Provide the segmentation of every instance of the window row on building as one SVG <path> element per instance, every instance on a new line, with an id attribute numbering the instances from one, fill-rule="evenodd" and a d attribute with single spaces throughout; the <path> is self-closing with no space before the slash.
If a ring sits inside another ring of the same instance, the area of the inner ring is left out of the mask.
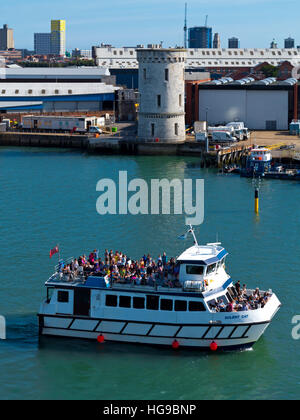
<path id="1" fill-rule="evenodd" d="M 26 91 L 22 92 L 21 93 L 19 89 L 15 89 L 14 92 L 14 94 L 33 94 L 33 90 L 31 89 L 30 89 Z M 53 91 L 48 93 L 49 95 L 54 94 L 58 94 L 61 92 L 57 89 Z M 1 92 L 1 94 L 5 95 L 6 94 L 10 94 L 10 92 L 4 89 L 2 89 Z M 40 94 L 44 95 L 48 92 L 44 89 L 43 88 L 40 92 Z M 71 90 L 66 91 L 68 92 L 62 92 L 60 93 L 67 94 L 73 94 L 73 91 Z M 35 94 L 37 94 L 36 91 Z"/>

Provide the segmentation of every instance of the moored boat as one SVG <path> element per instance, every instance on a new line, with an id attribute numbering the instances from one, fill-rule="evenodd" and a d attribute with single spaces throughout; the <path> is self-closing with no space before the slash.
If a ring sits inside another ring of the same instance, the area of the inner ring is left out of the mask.
<path id="1" fill-rule="evenodd" d="M 256 148 L 252 150 L 246 161 L 246 167 L 240 171 L 241 176 L 251 178 L 260 177 L 268 179 L 293 180 L 298 181 L 300 180 L 300 171 L 298 167 L 293 167 L 289 168 L 282 165 L 275 165 L 272 161 L 272 157 L 270 149 L 261 147 L 263 148 Z"/>
<path id="2" fill-rule="evenodd" d="M 181 347 L 190 347 L 206 350 L 225 350 L 250 348 L 257 342 L 271 322 L 280 307 L 280 302 L 272 290 L 265 292 L 234 286 L 231 278 L 226 272 L 225 263 L 228 253 L 218 242 L 199 246 L 192 226 L 188 231 L 193 235 L 194 245 L 182 253 L 177 259 L 169 263 L 160 259 L 161 270 L 155 272 L 153 262 L 145 265 L 145 273 L 144 278 L 132 262 L 127 276 L 127 262 L 124 269 L 122 258 L 118 261 L 120 265 L 116 272 L 90 271 L 80 270 L 63 272 L 61 263 L 56 267 L 56 271 L 46 282 L 47 298 L 42 302 L 38 316 L 40 334 L 98 340 L 99 342 L 112 341 Z M 95 255 L 95 265 L 100 262 Z M 135 271 L 130 273 L 132 264 Z"/>
<path id="3" fill-rule="evenodd" d="M 272 155 L 269 149 L 265 148 L 255 148 L 251 150 L 250 154 L 247 158 L 246 163 L 246 167 L 242 169 L 240 173 L 242 177 L 259 177 L 264 175 L 271 170 Z"/>

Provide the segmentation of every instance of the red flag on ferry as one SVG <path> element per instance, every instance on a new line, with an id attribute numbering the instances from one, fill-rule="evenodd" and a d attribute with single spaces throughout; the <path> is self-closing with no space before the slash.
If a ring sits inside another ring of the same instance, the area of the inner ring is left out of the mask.
<path id="1" fill-rule="evenodd" d="M 59 252 L 59 249 L 57 245 L 56 247 L 50 250 L 50 258 L 52 258 L 52 256 Z"/>

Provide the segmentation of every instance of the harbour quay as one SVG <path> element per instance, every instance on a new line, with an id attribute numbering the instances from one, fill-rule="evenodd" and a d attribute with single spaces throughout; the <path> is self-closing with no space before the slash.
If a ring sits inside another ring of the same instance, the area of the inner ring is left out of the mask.
<path id="1" fill-rule="evenodd" d="M 210 146 L 207 152 L 202 142 L 197 142 L 193 136 L 186 136 L 185 141 L 169 142 L 151 141 L 142 140 L 137 137 L 137 125 L 134 123 L 116 123 L 116 133 L 106 131 L 100 135 L 60 133 L 46 133 L 13 131 L 0 133 L 0 146 L 10 146 L 60 148 L 80 149 L 92 154 L 106 155 L 111 154 L 144 155 L 158 155 L 197 156 L 202 167 L 221 167 L 225 165 L 242 163 L 253 146 L 265 146 L 271 149 L 274 162 L 293 163 L 295 154 L 300 154 L 300 144 L 298 136 L 292 136 L 287 132 L 274 132 L 258 131 L 252 132 L 249 140 L 239 142 L 226 148 L 218 149 L 214 146 Z"/>
<path id="2" fill-rule="evenodd" d="M 90 70 L 61 70 L 56 81 L 52 70 L 33 70 L 8 69 L 7 77 L 1 84 L 0 108 L 2 115 L 0 125 L 0 146 L 56 147 L 82 149 L 91 154 L 170 155 L 199 156 L 200 166 L 222 168 L 228 165 L 243 166 L 251 149 L 260 146 L 270 148 L 274 161 L 292 163 L 300 157 L 299 137 L 300 123 L 298 119 L 299 109 L 297 77 L 291 79 L 289 71 L 280 80 L 271 76 L 260 80 L 256 74 L 242 79 L 229 77 L 213 80 L 208 76 L 186 71 L 190 50 L 185 48 L 164 48 L 160 45 L 150 45 L 146 48 L 142 47 L 136 48 L 136 61 L 138 69 L 138 91 L 115 85 L 113 77 L 108 69 Z M 20 116 L 10 118 L 17 111 Z M 27 81 L 21 79 L 22 74 Z"/>
<path id="3" fill-rule="evenodd" d="M 88 140 L 87 136 L 83 135 L 73 135 L 61 133 L 34 133 L 12 132 L 7 132 L 3 133 L 0 133 L 0 146 L 15 146 L 42 147 L 69 148 L 82 149 L 86 149 L 88 146 Z"/>

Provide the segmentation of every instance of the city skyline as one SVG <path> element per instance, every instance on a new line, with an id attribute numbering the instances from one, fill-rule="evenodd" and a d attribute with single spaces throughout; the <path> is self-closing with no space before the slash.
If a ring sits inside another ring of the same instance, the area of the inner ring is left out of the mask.
<path id="1" fill-rule="evenodd" d="M 6 23 L 14 30 L 15 48 L 33 49 L 33 33 L 45 32 L 45 26 L 53 19 L 65 19 L 67 23 L 67 50 L 77 47 L 83 49 L 96 45 L 102 42 L 116 46 L 134 46 L 138 44 L 158 43 L 163 40 L 165 46 L 183 45 L 184 7 L 185 1 L 177 0 L 160 2 L 156 0 L 149 2 L 128 1 L 112 0 L 109 4 L 92 0 L 88 0 L 84 3 L 77 1 L 65 0 L 63 4 L 56 0 L 51 1 L 51 8 L 49 12 L 35 0 L 28 0 L 25 4 L 19 0 L 15 0 L 19 12 L 17 16 L 11 14 L 11 10 L 8 4 L 3 5 L 1 14 L 2 24 Z M 226 48 L 228 39 L 234 36 L 238 37 L 243 48 L 268 48 L 274 37 L 280 49 L 284 47 L 284 40 L 290 36 L 295 39 L 296 45 L 300 45 L 300 38 L 297 33 L 297 14 L 291 12 L 291 8 L 298 5 L 295 0 L 231 0 L 225 4 L 220 0 L 216 0 L 213 5 L 205 0 L 189 0 L 188 5 L 188 27 L 203 26 L 208 14 L 208 26 L 220 34 L 222 48 Z M 34 20 L 31 12 L 34 7 L 35 13 Z M 268 14 L 268 27 L 264 26 Z"/>

